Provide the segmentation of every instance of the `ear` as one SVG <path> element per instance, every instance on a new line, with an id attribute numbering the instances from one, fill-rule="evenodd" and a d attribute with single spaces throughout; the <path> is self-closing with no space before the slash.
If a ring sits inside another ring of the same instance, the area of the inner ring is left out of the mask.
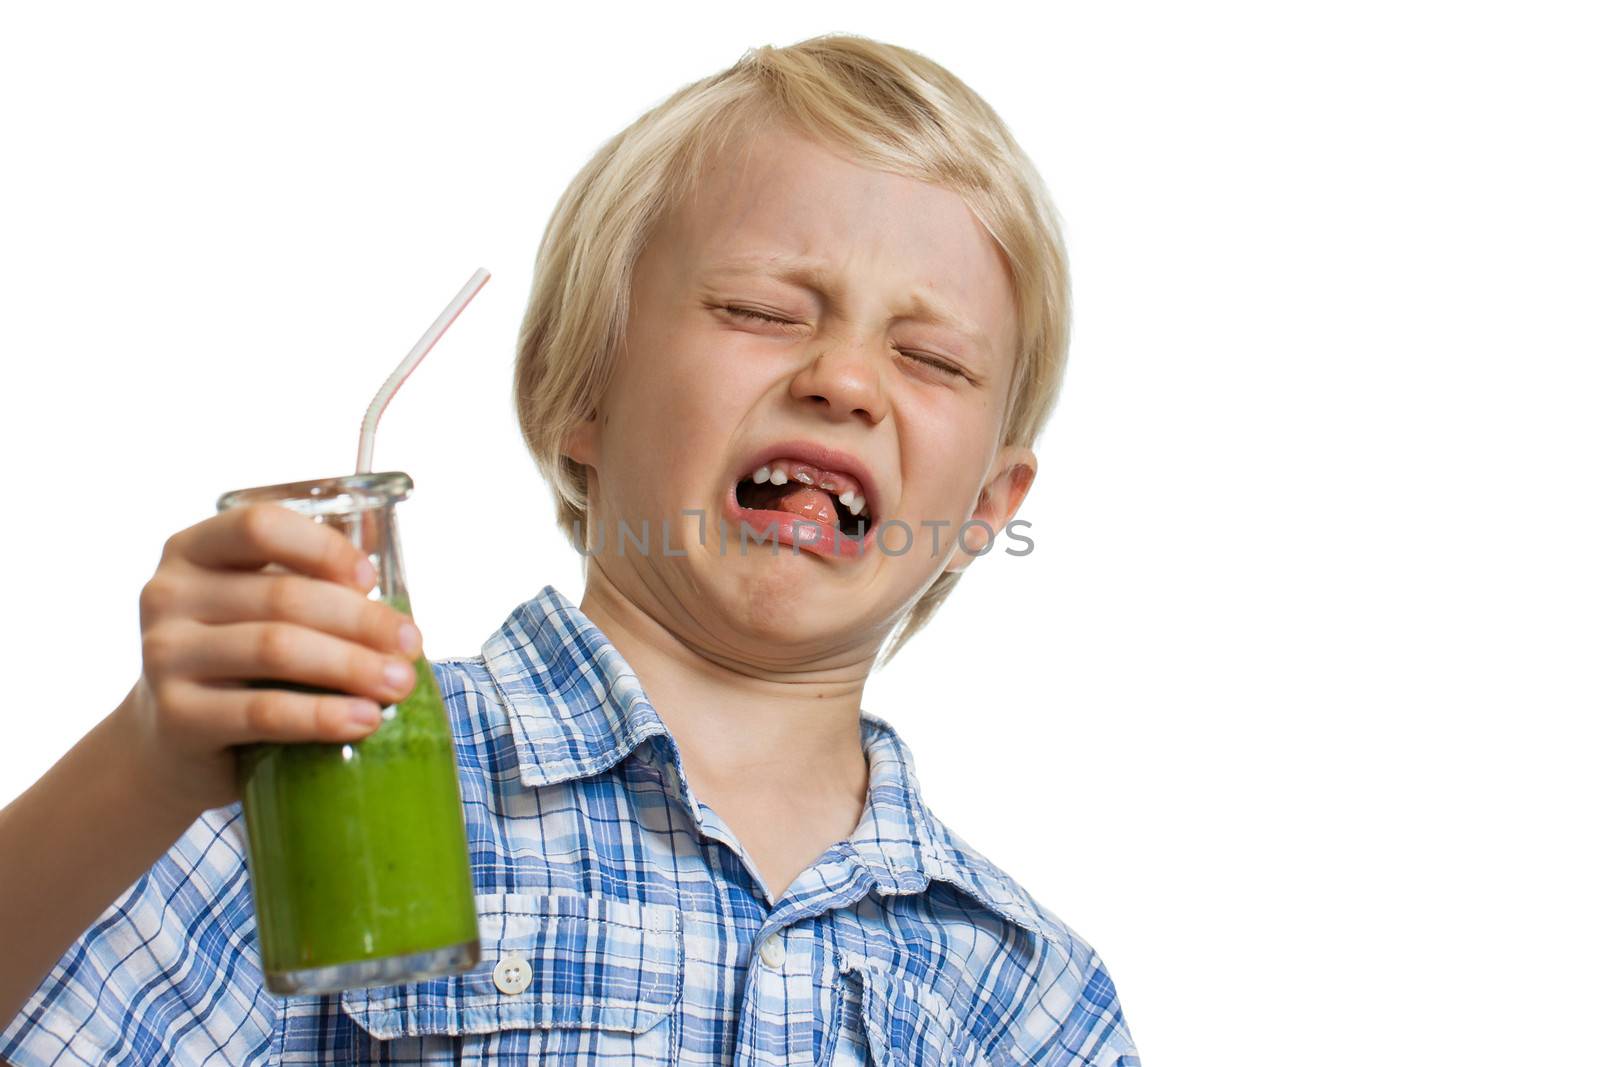
<path id="1" fill-rule="evenodd" d="M 590 467 L 597 467 L 598 437 L 602 422 L 597 409 L 590 411 L 586 418 L 572 427 L 563 439 L 562 454 L 583 466 Z"/>
<path id="2" fill-rule="evenodd" d="M 1021 446 L 1005 446 L 996 456 L 969 521 L 983 522 L 987 529 L 975 525 L 966 528 L 965 537 L 959 528 L 952 532 L 956 540 L 956 551 L 945 568 L 946 573 L 963 571 L 978 555 L 986 553 L 1016 513 L 1027 493 L 1037 472 L 1037 459 L 1032 450 Z"/>

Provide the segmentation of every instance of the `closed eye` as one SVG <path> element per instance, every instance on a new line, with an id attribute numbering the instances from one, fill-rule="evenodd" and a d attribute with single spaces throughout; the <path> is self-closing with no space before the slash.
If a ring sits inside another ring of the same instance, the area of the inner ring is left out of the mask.
<path id="1" fill-rule="evenodd" d="M 724 309 L 735 315 L 783 325 L 796 325 L 790 321 L 745 308 L 729 306 Z"/>
<path id="2" fill-rule="evenodd" d="M 946 376 L 964 378 L 968 377 L 961 369 L 943 360 L 916 352 L 896 349 L 902 355 L 930 367 Z M 724 309 L 733 315 L 749 319 L 762 321 L 783 326 L 793 326 L 799 324 L 751 309 L 734 306 L 725 306 Z"/>
<path id="3" fill-rule="evenodd" d="M 966 378 L 965 373 L 958 368 L 942 360 L 915 352 L 910 352 L 900 349 L 895 350 L 905 356 L 930 367 L 939 372 L 948 376 Z"/>

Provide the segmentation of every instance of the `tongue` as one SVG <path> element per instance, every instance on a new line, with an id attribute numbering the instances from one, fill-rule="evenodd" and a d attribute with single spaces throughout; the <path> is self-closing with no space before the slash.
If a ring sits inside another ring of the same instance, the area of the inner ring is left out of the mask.
<path id="1" fill-rule="evenodd" d="M 755 501 L 754 506 L 759 509 L 780 510 L 828 527 L 836 527 L 838 520 L 833 501 L 829 494 L 815 487 L 799 484 L 790 486 L 771 487 L 770 483 L 759 488 L 769 491 L 761 494 L 763 498 Z"/>

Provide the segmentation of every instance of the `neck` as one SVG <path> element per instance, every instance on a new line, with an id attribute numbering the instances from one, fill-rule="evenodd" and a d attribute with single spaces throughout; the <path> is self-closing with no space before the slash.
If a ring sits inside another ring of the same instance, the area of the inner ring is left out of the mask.
<path id="1" fill-rule="evenodd" d="M 758 782 L 761 788 L 833 792 L 864 796 L 868 770 L 860 735 L 861 698 L 871 661 L 828 667 L 775 670 L 755 666 L 701 650 L 658 621 L 674 609 L 672 605 L 642 607 L 621 593 L 591 558 L 580 610 L 603 632 L 637 674 L 648 698 L 673 736 L 692 782 L 710 789 L 747 789 Z"/>

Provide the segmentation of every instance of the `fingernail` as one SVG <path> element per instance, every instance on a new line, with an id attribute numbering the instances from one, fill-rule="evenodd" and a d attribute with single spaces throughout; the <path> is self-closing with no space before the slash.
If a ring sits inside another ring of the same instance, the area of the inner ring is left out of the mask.
<path id="1" fill-rule="evenodd" d="M 400 625 L 398 629 L 398 638 L 401 649 L 408 654 L 414 656 L 419 654 L 422 646 L 420 633 L 416 626 L 408 621 Z"/>
<path id="2" fill-rule="evenodd" d="M 348 719 L 354 725 L 361 727 L 374 727 L 380 722 L 380 711 L 376 704 L 370 701 L 357 700 L 349 703 L 348 708 Z"/>
<path id="3" fill-rule="evenodd" d="M 369 591 L 376 582 L 376 572 L 374 567 L 368 559 L 364 558 L 359 561 L 355 571 L 357 584 L 362 591 Z"/>
<path id="4" fill-rule="evenodd" d="M 384 668 L 385 679 L 395 688 L 408 690 L 415 681 L 415 669 L 409 665 L 404 665 L 394 662 L 389 662 Z"/>

